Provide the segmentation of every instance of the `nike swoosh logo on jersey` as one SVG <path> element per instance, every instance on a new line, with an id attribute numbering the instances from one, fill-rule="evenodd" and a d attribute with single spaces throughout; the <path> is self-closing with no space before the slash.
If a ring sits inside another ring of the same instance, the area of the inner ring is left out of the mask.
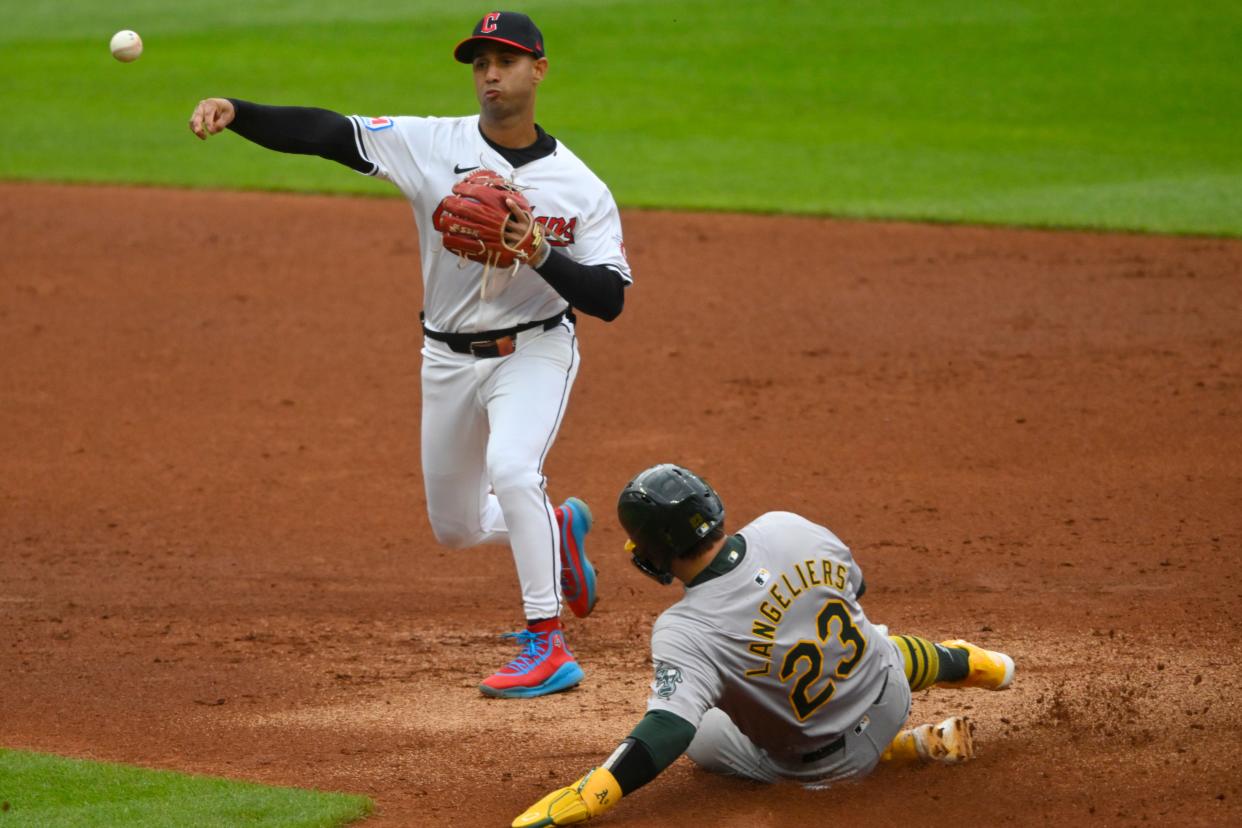
<path id="1" fill-rule="evenodd" d="M 460 174 L 468 172 L 473 170 L 480 169 L 478 165 L 473 166 L 465 167 L 459 165 L 455 165 L 454 170 L 455 174 Z"/>

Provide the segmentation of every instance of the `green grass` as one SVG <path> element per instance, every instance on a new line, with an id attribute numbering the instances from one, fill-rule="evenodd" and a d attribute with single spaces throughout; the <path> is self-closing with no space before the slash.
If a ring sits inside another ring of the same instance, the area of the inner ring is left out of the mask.
<path id="1" fill-rule="evenodd" d="M 1230 0 L 989 0 L 890 0 L 881 4 L 854 0 L 610 0 L 523 3 L 545 30 L 552 69 L 540 95 L 539 120 L 601 173 L 623 205 L 767 211 L 1242 235 L 1242 5 Z M 390 188 L 318 159 L 277 156 L 229 135 L 200 145 L 184 124 L 199 97 L 223 95 L 372 114 L 467 114 L 476 110 L 468 68 L 451 61 L 450 50 L 485 8 L 411 0 L 195 2 L 65 0 L 14 5 L 0 31 L 0 177 L 390 194 Z M 135 64 L 116 64 L 107 53 L 108 37 L 119 28 L 134 28 L 145 37 L 147 53 Z"/>
<path id="2" fill-rule="evenodd" d="M 166 828 L 170 826 L 218 826 L 222 828 L 326 828 L 345 824 L 369 814 L 373 806 L 365 797 L 257 785 L 226 780 L 0 749 L 0 825 L 28 828 Z"/>

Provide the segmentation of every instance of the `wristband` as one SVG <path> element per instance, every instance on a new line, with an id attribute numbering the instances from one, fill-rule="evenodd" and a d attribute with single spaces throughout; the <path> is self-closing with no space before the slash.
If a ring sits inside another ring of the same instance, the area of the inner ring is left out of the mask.
<path id="1" fill-rule="evenodd" d="M 590 816 L 597 816 L 608 810 L 621 800 L 623 794 L 621 788 L 613 774 L 606 767 L 598 767 L 587 773 L 575 787 Z"/>

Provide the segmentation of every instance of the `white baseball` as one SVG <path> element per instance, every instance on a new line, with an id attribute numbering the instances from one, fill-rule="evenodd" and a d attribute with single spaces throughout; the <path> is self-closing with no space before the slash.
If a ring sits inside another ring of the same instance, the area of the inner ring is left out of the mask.
<path id="1" fill-rule="evenodd" d="M 122 30 L 113 35 L 110 44 L 111 54 L 120 62 L 131 62 L 137 59 L 142 54 L 143 48 L 142 40 L 136 32 L 129 30 Z"/>

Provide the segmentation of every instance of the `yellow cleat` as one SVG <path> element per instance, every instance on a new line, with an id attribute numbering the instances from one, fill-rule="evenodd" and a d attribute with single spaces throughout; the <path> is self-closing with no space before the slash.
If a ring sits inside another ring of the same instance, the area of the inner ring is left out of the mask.
<path id="1" fill-rule="evenodd" d="M 964 762 L 974 757 L 973 736 L 973 724 L 967 717 L 953 716 L 936 725 L 923 725 L 913 729 L 921 757 L 925 760 L 949 764 L 955 764 Z"/>
<path id="2" fill-rule="evenodd" d="M 958 764 L 974 757 L 973 736 L 973 724 L 969 718 L 955 715 L 936 725 L 926 724 L 901 731 L 882 756 L 882 761 L 903 764 L 913 762 L 937 762 L 947 764 Z"/>
<path id="3" fill-rule="evenodd" d="M 964 649 L 968 652 L 970 672 L 966 679 L 954 682 L 937 682 L 936 686 L 948 688 L 961 688 L 970 687 L 991 690 L 1005 690 L 1012 684 L 1015 671 L 1014 661 L 1009 655 L 996 651 L 990 651 L 963 640 L 959 639 L 941 642 L 942 646 Z"/>

